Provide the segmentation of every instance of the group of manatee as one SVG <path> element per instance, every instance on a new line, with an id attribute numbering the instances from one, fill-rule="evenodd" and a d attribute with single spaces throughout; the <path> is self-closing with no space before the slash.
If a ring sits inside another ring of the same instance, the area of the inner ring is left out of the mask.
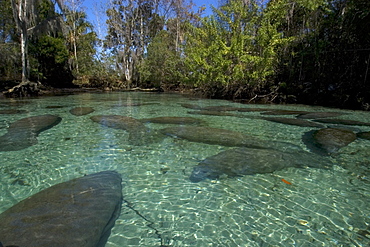
<path id="1" fill-rule="evenodd" d="M 339 149 L 346 146 L 358 138 L 369 139 L 370 132 L 358 132 L 357 134 L 345 125 L 370 126 L 370 123 L 336 118 L 343 114 L 338 112 L 314 112 L 266 109 L 262 108 L 242 108 L 227 106 L 217 106 L 203 107 L 191 104 L 184 104 L 181 106 L 195 110 L 187 113 L 194 114 L 241 117 L 231 111 L 246 112 L 261 112 L 260 116 L 249 117 L 273 122 L 313 128 L 302 135 L 302 140 L 311 152 L 307 152 L 292 144 L 274 141 L 261 140 L 256 137 L 240 132 L 217 128 L 208 127 L 204 122 L 196 118 L 188 117 L 159 117 L 148 119 L 138 119 L 136 124 L 149 122 L 154 123 L 178 125 L 160 129 L 159 132 L 165 135 L 194 142 L 218 145 L 230 147 L 235 147 L 205 159 L 195 166 L 189 180 L 193 182 L 198 182 L 207 178 L 215 179 L 223 175 L 236 176 L 271 172 L 288 167 L 316 167 L 323 168 L 331 166 L 331 161 L 326 157 L 337 153 Z M 112 119 L 118 120 L 120 116 L 101 116 L 100 123 L 109 127 L 117 124 Z M 273 117 L 267 115 L 295 115 L 295 118 Z M 325 124 L 340 125 L 336 127 L 326 127 Z M 151 132 L 147 129 L 146 133 Z"/>
<path id="2" fill-rule="evenodd" d="M 230 130 L 208 127 L 204 120 L 191 117 L 176 117 L 172 116 L 141 119 L 118 115 L 96 115 L 89 117 L 92 121 L 109 128 L 124 130 L 128 133 L 128 142 L 132 145 L 142 145 L 158 141 L 169 136 L 193 142 L 224 146 L 231 148 L 207 158 L 194 167 L 189 178 L 191 182 L 199 182 L 206 179 L 218 179 L 221 175 L 230 177 L 263 173 L 269 173 L 289 167 L 303 168 L 307 167 L 324 168 L 330 167 L 331 162 L 329 156 L 335 153 L 358 138 L 370 139 L 370 132 L 354 132 L 344 125 L 370 126 L 369 123 L 333 118 L 340 116 L 338 112 L 314 112 L 271 110 L 260 108 L 243 108 L 224 106 L 203 107 L 184 103 L 182 106 L 194 110 L 189 114 L 197 114 L 241 117 L 231 111 L 246 112 L 261 112 L 261 116 L 252 118 L 286 124 L 314 128 L 303 134 L 302 139 L 311 152 L 304 151 L 299 147 L 289 143 L 263 140 L 251 135 Z M 44 247 L 49 246 L 89 247 L 104 246 L 110 234 L 110 230 L 119 216 L 123 199 L 122 194 L 121 175 L 113 171 L 105 171 L 74 179 L 50 187 L 18 203 L 0 214 L 0 246 Z M 7 133 L 0 137 L 0 151 L 17 151 L 37 144 L 37 136 L 42 132 L 60 123 L 62 119 L 58 116 L 48 114 L 20 119 L 9 125 Z M 77 107 L 70 110 L 70 113 L 76 116 L 82 116 L 93 113 L 94 109 L 90 107 Z M 145 123 L 171 124 L 172 126 L 156 130 L 147 127 Z M 267 115 L 296 115 L 296 118 L 272 117 Z M 327 127 L 323 124 L 335 124 L 341 127 Z"/>
<path id="3" fill-rule="evenodd" d="M 285 110 L 274 110 L 266 108 L 244 108 L 229 106 L 213 106 L 203 107 L 192 104 L 182 104 L 182 107 L 192 109 L 189 114 L 199 114 L 224 116 L 226 112 L 230 116 L 251 118 L 304 127 L 310 127 L 310 131 L 303 133 L 302 140 L 311 152 L 306 152 L 294 144 L 268 140 L 263 140 L 248 134 L 230 130 L 209 127 L 204 120 L 188 116 L 180 117 L 171 116 L 140 119 L 136 119 L 132 117 L 119 115 L 94 115 L 89 118 L 93 121 L 109 128 L 120 129 L 128 133 L 127 142 L 132 145 L 143 145 L 160 141 L 167 136 L 178 138 L 193 142 L 237 148 L 224 151 L 201 162 L 194 168 L 193 173 L 190 177 L 190 181 L 199 181 L 209 178 L 216 178 L 224 174 L 231 176 L 271 172 L 287 167 L 327 167 L 330 163 L 330 159 L 322 158 L 314 162 L 316 155 L 329 156 L 338 152 L 340 148 L 346 146 L 358 138 L 369 139 L 370 132 L 360 132 L 356 133 L 349 128 L 343 127 L 348 125 L 365 126 L 370 126 L 370 123 L 337 118 L 343 113 L 335 112 L 313 112 Z M 37 137 L 41 132 L 50 128 L 61 122 L 61 117 L 49 114 L 47 115 L 35 116 L 21 119 L 9 125 L 7 134 L 0 136 L 0 151 L 17 151 L 28 147 L 37 143 Z M 94 109 L 90 107 L 75 107 L 69 111 L 72 115 L 81 116 L 93 113 Z M 147 127 L 146 123 L 169 124 L 172 126 L 156 130 Z M 260 112 L 259 116 L 238 115 L 232 112 Z M 296 163 L 303 153 L 309 161 L 304 165 Z M 280 164 L 276 164 L 275 154 L 280 153 L 284 158 Z M 326 127 L 325 124 L 334 124 L 340 127 Z M 239 154 L 233 159 L 229 159 L 230 155 Z M 288 114 L 290 117 L 281 117 Z"/>

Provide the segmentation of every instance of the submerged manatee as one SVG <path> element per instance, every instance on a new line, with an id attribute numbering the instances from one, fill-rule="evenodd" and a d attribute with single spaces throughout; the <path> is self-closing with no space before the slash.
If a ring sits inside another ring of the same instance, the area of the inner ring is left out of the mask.
<path id="1" fill-rule="evenodd" d="M 299 126 L 304 127 L 308 127 L 323 128 L 324 126 L 324 125 L 314 122 L 302 119 L 291 118 L 275 117 L 262 117 L 261 119 L 278 123 L 286 124 L 291 125 Z"/>
<path id="2" fill-rule="evenodd" d="M 232 113 L 221 111 L 216 111 L 204 110 L 201 110 L 197 111 L 189 111 L 186 113 L 191 114 L 203 115 L 220 116 L 239 116 L 237 115 Z"/>
<path id="3" fill-rule="evenodd" d="M 271 109 L 265 108 L 240 108 L 236 111 L 243 112 L 262 112 L 271 111 Z"/>
<path id="4" fill-rule="evenodd" d="M 370 131 L 366 132 L 361 132 L 357 133 L 357 137 L 362 138 L 360 139 L 365 139 L 370 140 Z"/>
<path id="5" fill-rule="evenodd" d="M 177 124 L 181 125 L 190 124 L 190 125 L 195 124 L 200 124 L 204 123 L 204 121 L 200 119 L 189 117 L 179 117 L 169 116 L 167 117 L 159 117 L 151 118 L 141 119 L 138 121 L 145 123 L 150 123 L 169 124 Z"/>
<path id="6" fill-rule="evenodd" d="M 343 115 L 343 113 L 335 112 L 309 112 L 311 113 L 301 114 L 298 116 L 296 117 L 303 119 L 314 119 L 321 118 L 336 117 L 342 115 Z"/>
<path id="7" fill-rule="evenodd" d="M 5 246 L 38 247 L 50 247 L 54 246 L 67 247 L 104 247 L 109 236 L 111 228 L 115 225 L 115 220 L 119 217 L 122 201 L 122 192 L 121 177 L 117 172 L 111 171 L 105 171 L 78 178 L 52 186 L 33 195 L 16 204 L 4 212 L 0 214 L 0 241 Z"/>
<path id="8" fill-rule="evenodd" d="M 238 132 L 229 130 L 207 127 L 182 126 L 180 127 L 170 127 L 160 130 L 164 134 L 184 139 L 189 141 L 210 144 L 226 146 L 247 146 L 257 148 L 265 148 L 263 144 L 268 144 L 254 137 Z"/>
<path id="9" fill-rule="evenodd" d="M 253 136 L 244 134 L 239 132 L 223 129 L 207 127 L 187 126 L 180 126 L 178 127 L 170 127 L 160 130 L 163 134 L 180 138 L 193 142 L 197 142 L 216 145 L 236 147 L 264 148 L 274 148 L 278 149 L 289 148 L 295 149 L 299 147 L 289 143 L 279 142 L 264 140 L 259 139 Z"/>
<path id="10" fill-rule="evenodd" d="M 129 134 L 129 141 L 131 145 L 142 145 L 152 143 L 162 138 L 162 135 L 160 135 L 156 132 L 146 127 L 143 123 L 136 119 L 131 117 L 116 115 L 99 115 L 90 117 L 91 120 L 105 126 L 116 129 L 121 129 L 127 131 Z"/>
<path id="11" fill-rule="evenodd" d="M 239 107 L 223 105 L 219 106 L 208 106 L 203 108 L 203 110 L 210 111 L 219 111 L 217 112 L 224 111 L 236 111 L 240 109 Z"/>
<path id="12" fill-rule="evenodd" d="M 81 116 L 89 114 L 95 111 L 94 110 L 92 107 L 76 107 L 72 109 L 71 108 L 70 113 L 76 116 Z"/>
<path id="13" fill-rule="evenodd" d="M 190 109 L 199 110 L 203 109 L 203 107 L 198 105 L 192 104 L 184 103 L 180 105 L 182 106 L 182 107 Z"/>
<path id="14" fill-rule="evenodd" d="M 37 143 L 37 137 L 41 132 L 51 128 L 61 122 L 61 118 L 54 115 L 42 115 L 40 116 L 35 116 L 21 119 L 11 124 L 10 125 L 6 134 L 0 137 L 0 151 L 15 151 L 27 148 Z"/>
<path id="15" fill-rule="evenodd" d="M 332 128 L 325 128 L 319 130 L 306 132 L 303 136 L 303 141 L 310 150 L 316 153 L 324 155 L 329 155 L 338 152 L 339 149 L 346 146 L 355 140 L 356 140 L 356 134 L 352 131 L 346 129 Z"/>
<path id="16" fill-rule="evenodd" d="M 370 123 L 353 120 L 343 119 L 316 119 L 315 122 L 325 123 L 336 124 L 349 125 L 366 126 L 370 126 Z"/>
<path id="17" fill-rule="evenodd" d="M 266 111 L 261 113 L 261 115 L 295 115 L 308 113 L 305 111 L 287 110 L 274 110 L 272 111 Z"/>
<path id="18" fill-rule="evenodd" d="M 116 115 L 98 115 L 90 117 L 91 120 L 105 126 L 116 129 L 120 129 L 125 130 L 130 132 L 133 131 L 141 130 L 145 131 L 147 129 L 145 125 L 136 119 L 135 119 L 131 117 Z"/>
<path id="19" fill-rule="evenodd" d="M 217 179 L 219 176 L 224 175 L 231 177 L 243 175 L 251 175 L 261 173 L 269 173 L 289 167 L 296 167 L 300 168 L 305 167 L 310 167 L 325 168 L 331 165 L 330 161 L 322 159 L 322 157 L 317 157 L 313 154 L 302 152 L 297 152 L 291 153 L 268 149 L 234 148 L 234 149 L 227 150 L 207 158 L 194 167 L 193 171 L 189 179 L 193 182 L 198 182 L 208 178 L 209 179 Z"/>
<path id="20" fill-rule="evenodd" d="M 27 113 L 27 111 L 25 110 L 9 109 L 5 109 L 7 110 L 0 110 L 0 114 L 10 114 L 8 115 L 13 114 L 20 114 Z"/>

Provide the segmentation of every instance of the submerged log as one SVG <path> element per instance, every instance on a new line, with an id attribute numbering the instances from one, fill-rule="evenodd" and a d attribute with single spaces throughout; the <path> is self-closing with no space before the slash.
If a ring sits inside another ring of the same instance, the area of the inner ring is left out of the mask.
<path id="1" fill-rule="evenodd" d="M 104 247 L 111 230 L 120 214 L 122 199 L 122 192 L 121 177 L 117 172 L 111 171 L 105 171 L 78 178 L 52 186 L 33 195 L 16 204 L 4 212 L 0 214 L 0 246 L 43 247 L 59 246 L 62 247 Z"/>

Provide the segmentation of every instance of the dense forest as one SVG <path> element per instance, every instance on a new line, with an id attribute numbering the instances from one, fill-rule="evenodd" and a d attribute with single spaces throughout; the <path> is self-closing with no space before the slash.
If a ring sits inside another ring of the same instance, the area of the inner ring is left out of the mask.
<path id="1" fill-rule="evenodd" d="M 34 85 L 34 88 L 93 87 L 108 89 L 155 88 L 159 90 L 187 90 L 207 97 L 240 100 L 247 102 L 300 103 L 357 109 L 370 110 L 370 0 L 228 0 L 220 1 L 219 6 L 213 8 L 213 14 L 208 16 L 203 15 L 204 6 L 196 10 L 190 0 L 115 0 L 108 3 L 106 8 L 107 34 L 104 39 L 98 39 L 96 28 L 87 19 L 80 2 L 76 0 L 0 0 L 0 81 L 2 90 L 8 89 L 17 84 Z"/>

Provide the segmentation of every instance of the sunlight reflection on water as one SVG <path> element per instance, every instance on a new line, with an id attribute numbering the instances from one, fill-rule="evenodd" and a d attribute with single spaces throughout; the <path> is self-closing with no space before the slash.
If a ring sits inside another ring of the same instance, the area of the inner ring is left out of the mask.
<path id="1" fill-rule="evenodd" d="M 370 245 L 369 208 L 370 202 L 369 171 L 370 141 L 359 139 L 340 150 L 339 154 L 332 158 L 334 166 L 328 170 L 311 168 L 287 168 L 273 173 L 250 175 L 191 183 L 188 178 L 193 169 L 201 160 L 231 148 L 193 142 L 170 137 L 142 146 L 131 145 L 126 131 L 104 127 L 90 120 L 92 115 L 122 115 L 138 119 L 162 116 L 189 116 L 203 119 L 210 127 L 227 129 L 250 134 L 264 140 L 275 140 L 291 143 L 308 151 L 301 139 L 302 135 L 311 128 L 279 124 L 249 117 L 259 116 L 260 112 L 235 112 L 240 117 L 230 116 L 192 115 L 186 113 L 191 110 L 180 106 L 186 103 L 208 106 L 227 105 L 245 108 L 265 108 L 316 111 L 333 111 L 347 113 L 341 118 L 366 122 L 370 122 L 370 113 L 366 112 L 291 105 L 245 105 L 219 100 L 198 99 L 194 100 L 175 94 L 113 93 L 99 94 L 88 93 L 76 95 L 32 99 L 26 104 L 14 108 L 29 112 L 16 115 L 0 115 L 0 134 L 6 134 L 6 126 L 21 118 L 46 114 L 58 115 L 63 119 L 60 124 L 39 134 L 37 144 L 22 150 L 1 153 L 0 182 L 0 213 L 19 201 L 49 186 L 83 175 L 105 170 L 116 170 L 122 175 L 124 201 L 121 215 L 117 221 L 106 246 L 110 247 L 117 246 L 366 246 Z M 96 111 L 88 115 L 77 117 L 69 113 L 69 109 L 81 106 L 93 107 Z M 146 123 L 147 128 L 159 129 L 169 126 L 164 124 Z M 370 127 L 354 127 L 369 132 Z M 64 106 L 61 108 L 45 108 L 48 106 Z M 292 184 L 285 184 L 281 179 L 285 179 Z M 7 110 L 9 105 L 0 107 Z"/>

